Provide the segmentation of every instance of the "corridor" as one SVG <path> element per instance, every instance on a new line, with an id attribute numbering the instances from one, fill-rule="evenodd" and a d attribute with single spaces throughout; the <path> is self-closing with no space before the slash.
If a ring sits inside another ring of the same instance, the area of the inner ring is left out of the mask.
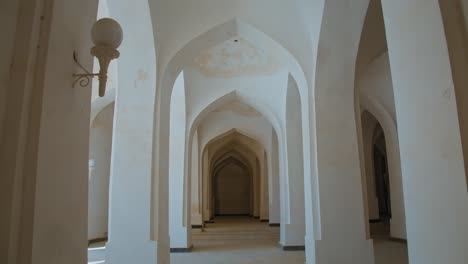
<path id="1" fill-rule="evenodd" d="M 115 0 L 3 0 L 0 5 L 2 41 L 0 59 L 0 264 L 267 264 L 468 264 L 468 65 L 468 0 L 439 1 L 419 0 Z"/>

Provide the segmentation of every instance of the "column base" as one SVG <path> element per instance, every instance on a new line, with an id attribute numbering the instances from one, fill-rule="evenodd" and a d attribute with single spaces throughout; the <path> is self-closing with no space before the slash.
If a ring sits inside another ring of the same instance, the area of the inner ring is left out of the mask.
<path id="1" fill-rule="evenodd" d="M 158 263 L 158 246 L 156 241 L 135 241 L 124 239 L 121 241 L 111 241 L 106 244 L 106 263 L 119 264 L 137 263 L 144 264 L 151 264 Z M 164 259 L 164 256 L 159 256 L 163 259 Z"/>
<path id="2" fill-rule="evenodd" d="M 305 246 L 303 245 L 299 245 L 297 246 L 282 246 L 282 250 L 285 251 L 305 251 Z"/>
<path id="3" fill-rule="evenodd" d="M 170 253 L 187 253 L 191 252 L 193 247 L 188 247 L 190 248 L 170 248 Z"/>
<path id="4" fill-rule="evenodd" d="M 393 242 L 395 242 L 407 244 L 407 239 L 400 238 L 394 237 L 390 237 L 389 240 Z"/>
<path id="5" fill-rule="evenodd" d="M 311 263 L 323 263 L 346 264 L 350 263 L 369 264 L 375 264 L 373 240 L 359 239 L 348 239 L 338 238 L 335 240 L 315 240 L 315 262 Z"/>

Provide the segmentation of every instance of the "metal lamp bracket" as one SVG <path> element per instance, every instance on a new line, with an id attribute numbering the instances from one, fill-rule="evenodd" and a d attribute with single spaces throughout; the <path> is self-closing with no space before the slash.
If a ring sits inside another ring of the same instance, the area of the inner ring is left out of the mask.
<path id="1" fill-rule="evenodd" d="M 80 87 L 85 87 L 89 85 L 91 79 L 95 77 L 101 75 L 98 73 L 91 73 L 82 66 L 79 62 L 77 58 L 76 52 L 74 50 L 73 54 L 73 58 L 75 62 L 85 73 L 81 74 L 73 74 L 72 76 L 75 78 L 72 86 L 75 87 L 78 83 Z"/>

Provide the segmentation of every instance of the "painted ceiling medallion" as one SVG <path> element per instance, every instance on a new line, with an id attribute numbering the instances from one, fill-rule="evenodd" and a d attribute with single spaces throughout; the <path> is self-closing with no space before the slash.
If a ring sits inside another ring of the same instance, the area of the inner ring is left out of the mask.
<path id="1" fill-rule="evenodd" d="M 234 77 L 242 75 L 270 75 L 277 71 L 279 67 L 276 59 L 263 49 L 254 45 L 242 38 L 236 37 L 204 51 L 194 60 L 194 66 L 203 74 L 207 76 L 218 77 Z"/>

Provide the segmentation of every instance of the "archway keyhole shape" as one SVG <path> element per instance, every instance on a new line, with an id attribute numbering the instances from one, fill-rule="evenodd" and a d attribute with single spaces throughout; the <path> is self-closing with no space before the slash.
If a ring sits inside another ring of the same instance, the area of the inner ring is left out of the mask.
<path id="1" fill-rule="evenodd" d="M 169 103 L 175 81 L 177 77 L 184 67 L 191 64 L 196 57 L 207 47 L 211 47 L 229 40 L 237 36 L 241 36 L 257 46 L 272 50 L 273 53 L 280 55 L 283 64 L 291 73 L 297 81 L 301 91 L 307 91 L 307 83 L 302 69 L 296 59 L 282 46 L 262 32 L 237 19 L 233 19 L 225 23 L 217 26 L 193 39 L 177 52 L 173 56 L 166 65 L 162 65 L 159 71 L 161 78 L 158 78 L 156 96 L 155 115 L 155 139 L 154 144 L 155 154 L 153 167 L 157 169 L 156 176 L 161 177 L 168 174 L 168 158 L 161 153 L 167 153 L 169 148 L 168 146 L 170 111 Z M 280 127 L 278 123 L 274 124 L 275 129 L 279 130 Z M 308 97 L 304 94 L 301 98 L 306 101 Z M 273 117 L 270 114 L 269 119 Z"/>
<path id="2" fill-rule="evenodd" d="M 257 114 L 271 127 L 269 131 L 273 130 L 279 134 L 284 131 L 281 124 L 274 113 L 268 109 L 265 105 L 253 102 L 253 99 L 246 96 L 242 96 L 236 91 L 232 91 L 208 103 L 197 113 L 192 113 L 192 120 L 190 126 L 190 133 L 187 139 L 188 152 L 189 154 L 193 144 L 193 136 L 196 132 L 200 133 L 199 126 L 209 119 L 210 114 L 221 111 L 224 106 L 231 104 L 235 104 L 240 107 L 249 109 Z M 243 130 L 237 128 L 230 125 L 216 126 L 215 133 L 206 136 L 213 137 L 206 142 L 201 142 L 200 149 L 202 158 L 202 163 L 211 161 L 203 161 L 206 157 L 206 146 L 210 145 L 209 143 L 221 138 L 230 133 L 239 132 L 243 134 L 253 142 L 258 142 L 263 151 L 261 155 L 257 153 L 258 159 L 263 160 L 266 141 L 262 140 L 268 132 L 260 133 L 251 126 L 244 126 L 242 122 L 238 124 Z M 207 212 L 208 208 L 208 198 L 204 193 L 203 204 L 205 210 L 203 214 L 206 222 L 212 217 L 212 212 Z M 260 180 L 256 175 L 259 174 L 264 175 L 263 182 L 268 182 L 263 168 L 260 173 L 253 173 L 256 187 Z M 258 196 L 258 192 L 251 201 L 263 199 L 263 204 L 268 207 L 268 198 Z M 255 208 L 255 217 L 260 216 L 258 203 L 254 203 L 251 208 Z M 205 182 L 207 175 L 203 174 L 205 181 L 202 185 L 206 188 L 211 188 L 211 184 Z M 268 219 L 268 214 L 269 208 L 263 210 L 265 219 Z M 187 168 L 190 168 L 191 158 L 187 157 Z M 264 193 L 268 191 L 268 187 L 264 186 Z M 266 164 L 265 160 L 262 164 Z"/>
<path id="3" fill-rule="evenodd" d="M 192 64 L 195 59 L 207 48 L 212 47 L 239 36 L 253 44 L 271 51 L 278 56 L 282 69 L 281 73 L 286 72 L 293 78 L 299 91 L 301 104 L 305 110 L 303 117 L 307 125 L 301 128 L 308 128 L 308 92 L 306 80 L 301 67 L 295 58 L 283 47 L 260 31 L 236 19 L 215 27 L 190 41 L 170 58 L 167 64 L 163 62 L 158 69 L 158 79 L 155 103 L 154 143 L 153 152 L 153 164 L 155 180 L 162 189 L 166 185 L 169 166 L 169 160 L 166 154 L 169 150 L 170 122 L 171 118 L 170 107 L 170 100 L 176 80 L 184 68 Z M 287 158 L 284 115 L 272 111 L 278 109 L 277 106 L 268 106 L 256 103 L 259 99 L 245 96 L 234 91 L 223 96 L 223 100 L 233 99 L 238 100 L 254 108 L 270 121 L 279 139 L 280 169 L 282 177 L 287 177 L 286 164 Z M 187 126 L 189 132 L 186 138 L 185 175 L 190 175 L 191 161 L 188 154 L 192 151 L 193 135 L 204 114 L 196 116 L 193 122 Z M 162 192 L 157 195 L 158 209 L 160 215 L 168 210 L 167 206 L 158 202 L 166 196 L 166 192 Z M 285 213 L 291 215 L 291 200 L 287 199 L 287 206 Z M 188 206 L 183 206 L 185 215 L 188 215 L 187 210 Z M 206 107 L 203 112 L 210 113 L 210 107 Z M 290 231 L 294 234 L 299 234 L 303 231 Z M 290 195 L 290 190 L 284 194 L 285 198 Z M 187 204 L 188 196 L 182 200 Z M 304 148 L 304 152 L 309 151 L 309 148 Z M 298 238 L 304 235 L 293 235 Z M 188 183 L 189 176 L 184 179 Z M 286 221 L 290 219 L 288 215 Z M 184 225 L 188 226 L 185 221 Z"/>
<path id="4" fill-rule="evenodd" d="M 256 154 L 254 153 L 243 145 L 239 146 L 235 146 L 232 144 L 240 144 L 233 142 L 221 147 L 218 153 L 214 154 L 211 160 L 213 161 L 212 168 L 210 176 L 210 179 L 213 183 L 223 163 L 228 160 L 234 158 L 241 162 L 243 164 L 243 168 L 246 169 L 249 175 L 250 182 L 249 199 L 250 203 L 249 210 L 249 215 L 253 217 L 256 213 L 255 209 L 260 205 L 257 204 L 256 195 L 260 190 L 256 188 L 256 182 L 260 179 L 260 175 L 257 172 L 257 168 L 255 163 L 254 165 L 253 159 L 256 159 Z"/>
<path id="5" fill-rule="evenodd" d="M 241 163 L 250 176 L 250 199 L 249 197 L 250 207 L 249 214 L 255 216 L 256 208 L 258 213 L 259 204 L 258 194 L 260 191 L 260 175 L 258 175 L 255 162 L 258 158 L 258 149 L 252 148 L 252 145 L 257 145 L 256 148 L 263 148 L 258 142 L 253 139 L 240 133 L 235 130 L 232 130 L 211 140 L 204 148 L 202 156 L 208 159 L 208 167 L 202 167 L 203 182 L 204 207 L 208 209 L 208 214 L 211 219 L 214 215 L 214 204 L 211 203 L 210 195 L 213 195 L 213 182 L 225 162 L 234 158 Z M 241 141 L 247 142 L 257 142 L 257 143 L 246 144 Z"/>

